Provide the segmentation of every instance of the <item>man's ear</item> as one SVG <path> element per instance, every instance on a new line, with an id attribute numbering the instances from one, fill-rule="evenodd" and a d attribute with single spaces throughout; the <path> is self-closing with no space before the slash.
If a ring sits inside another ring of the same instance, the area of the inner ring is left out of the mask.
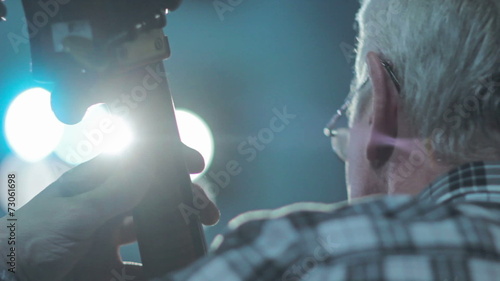
<path id="1" fill-rule="evenodd" d="M 398 118 L 399 96 L 398 91 L 385 67 L 382 65 L 382 61 L 377 54 L 371 52 L 367 54 L 367 61 L 370 79 L 372 84 L 372 111 L 370 119 L 370 128 L 368 144 L 366 150 L 367 158 L 373 167 L 377 168 L 383 166 L 390 158 L 394 150 L 394 141 L 398 133 Z"/>

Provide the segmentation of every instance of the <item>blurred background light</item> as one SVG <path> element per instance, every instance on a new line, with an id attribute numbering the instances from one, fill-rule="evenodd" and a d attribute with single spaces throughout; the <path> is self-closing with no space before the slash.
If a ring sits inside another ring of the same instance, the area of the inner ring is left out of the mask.
<path id="1" fill-rule="evenodd" d="M 58 144 L 63 134 L 64 128 L 64 124 L 59 121 L 51 110 L 50 101 L 50 93 L 42 88 L 32 88 L 18 95 L 10 105 L 6 114 L 4 128 L 6 137 L 11 148 L 20 157 L 26 161 L 31 162 L 39 161 L 51 153 Z"/>
<path id="2" fill-rule="evenodd" d="M 196 150 L 202 154 L 205 162 L 205 169 L 201 173 L 190 175 L 193 181 L 201 177 L 208 169 L 213 161 L 214 153 L 214 141 L 212 133 L 206 122 L 198 115 L 186 109 L 176 109 L 176 117 L 181 140 L 184 144 Z"/>
<path id="3" fill-rule="evenodd" d="M 62 160 L 68 164 L 75 165 L 85 162 L 93 158 L 102 153 L 115 154 L 124 151 L 133 140 L 133 135 L 129 127 L 124 120 L 114 115 L 112 115 L 104 104 L 98 104 L 89 108 L 80 123 L 73 125 L 69 125 L 65 126 L 64 134 L 61 141 L 55 150 L 55 154 Z"/>
<path id="4" fill-rule="evenodd" d="M 109 136 L 104 140 L 102 152 L 106 154 L 117 154 L 122 152 L 132 143 L 134 138 L 132 131 L 127 123 L 122 118 L 112 115 L 109 116 L 112 121 L 114 128 L 112 129 L 114 132 L 109 134 Z"/>

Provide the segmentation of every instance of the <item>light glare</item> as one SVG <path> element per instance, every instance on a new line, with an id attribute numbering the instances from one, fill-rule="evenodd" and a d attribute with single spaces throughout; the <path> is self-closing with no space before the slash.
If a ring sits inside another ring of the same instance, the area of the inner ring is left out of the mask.
<path id="1" fill-rule="evenodd" d="M 205 170 L 201 173 L 191 175 L 191 179 L 194 180 L 202 176 L 209 167 L 213 159 L 214 151 L 214 143 L 213 136 L 209 127 L 203 119 L 191 111 L 183 109 L 176 109 L 176 117 L 181 140 L 184 144 L 196 150 L 202 154 L 205 162 Z"/>
<path id="2" fill-rule="evenodd" d="M 62 136 L 65 125 L 58 120 L 52 111 L 50 103 L 50 93 L 44 89 L 40 88 L 33 88 L 22 93 L 12 102 L 7 111 L 4 128 L 7 139 L 12 150 L 23 159 L 30 162 L 36 162 L 44 158 L 50 154 L 58 144 Z"/>
<path id="3" fill-rule="evenodd" d="M 125 150 L 131 143 L 133 139 L 133 135 L 128 125 L 120 118 L 111 114 L 104 104 L 101 104 L 90 107 L 87 111 L 81 122 L 77 124 L 65 127 L 64 135 L 61 142 L 55 151 L 56 155 L 62 160 L 69 164 L 76 165 L 87 161 L 103 153 L 110 154 L 116 154 Z"/>

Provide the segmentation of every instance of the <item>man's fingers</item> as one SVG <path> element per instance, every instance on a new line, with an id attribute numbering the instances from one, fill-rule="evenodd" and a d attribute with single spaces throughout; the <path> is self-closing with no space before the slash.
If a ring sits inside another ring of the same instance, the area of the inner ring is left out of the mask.
<path id="1" fill-rule="evenodd" d="M 122 157 L 118 156 L 102 155 L 79 165 L 66 172 L 57 180 L 46 188 L 39 196 L 58 197 L 73 197 L 88 192 L 97 188 L 111 176 L 115 171 L 119 172 L 120 164 L 128 160 L 124 159 L 126 155 Z M 203 171 L 204 167 L 204 160 L 201 154 L 197 151 L 187 146 L 183 145 L 183 153 L 187 167 L 190 173 L 199 173 Z"/>
<path id="2" fill-rule="evenodd" d="M 205 208 L 200 211 L 200 216 L 201 222 L 205 225 L 214 225 L 219 221 L 220 215 L 219 209 L 216 206 L 208 197 L 204 191 L 201 187 L 197 185 L 193 185 L 193 193 L 201 200 L 207 203 Z M 120 232 L 118 241 L 118 245 L 122 245 L 132 243 L 137 240 L 133 216 L 129 215 L 124 217 L 120 228 Z"/>
<path id="3" fill-rule="evenodd" d="M 204 191 L 200 186 L 193 184 L 193 192 L 198 199 L 207 203 L 205 208 L 200 211 L 200 216 L 201 222 L 205 225 L 214 225 L 219 221 L 220 217 L 220 211 L 216 206 L 208 197 Z M 118 245 L 122 245 L 132 243 L 136 241 L 137 239 L 133 217 L 134 216 L 130 215 L 124 217 L 121 224 L 119 232 Z"/>
<path id="4" fill-rule="evenodd" d="M 117 163 L 123 161 L 118 157 L 104 155 L 95 158 L 79 165 L 66 172 L 53 183 L 46 188 L 39 196 L 60 197 L 72 197 L 87 192 L 96 188 L 103 182 L 115 171 L 118 166 Z"/>
<path id="5" fill-rule="evenodd" d="M 189 173 L 193 174 L 202 172 L 205 166 L 204 160 L 202 155 L 197 151 L 185 145 L 183 145 L 183 153 L 185 160 Z"/>
<path id="6" fill-rule="evenodd" d="M 155 180 L 154 174 L 138 161 L 128 161 L 123 163 L 112 173 L 109 176 L 99 187 L 75 197 L 75 200 L 80 200 L 88 208 L 92 209 L 99 215 L 99 219 L 103 220 L 107 220 L 120 214 L 126 213 L 131 210 L 141 202 L 151 185 Z"/>
<path id="7" fill-rule="evenodd" d="M 128 154 L 127 157 L 114 156 L 98 157 L 83 164 L 66 173 L 44 191 L 45 195 L 57 197 L 72 197 L 76 204 L 83 204 L 85 208 L 94 211 L 102 223 L 118 215 L 123 214 L 131 210 L 141 202 L 151 185 L 156 179 L 152 172 L 143 165 L 137 156 Z M 201 188 L 197 187 L 200 198 L 207 201 L 207 206 L 201 213 L 201 219 L 204 224 L 209 225 L 215 224 L 219 218 L 219 212 L 214 203 L 210 201 Z M 203 159 L 200 153 L 184 145 L 183 152 L 191 172 L 201 172 L 204 167 Z"/>
<path id="8" fill-rule="evenodd" d="M 193 184 L 193 192 L 195 197 L 203 202 L 207 203 L 201 205 L 206 206 L 201 210 L 200 216 L 201 222 L 205 225 L 213 225 L 217 223 L 219 221 L 220 217 L 220 212 L 214 202 L 210 200 L 203 189 L 199 186 L 195 184 Z"/>

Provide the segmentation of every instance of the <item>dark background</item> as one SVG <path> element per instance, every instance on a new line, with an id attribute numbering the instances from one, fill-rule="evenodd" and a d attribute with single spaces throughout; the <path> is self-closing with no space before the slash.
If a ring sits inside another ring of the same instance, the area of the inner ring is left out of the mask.
<path id="1" fill-rule="evenodd" d="M 355 12 L 359 7 L 358 1 L 294 0 L 244 0 L 220 18 L 214 6 L 214 1 L 202 0 L 185 0 L 181 8 L 168 16 L 169 24 L 165 30 L 170 40 L 173 55 L 166 63 L 171 90 L 177 107 L 190 109 L 205 119 L 211 128 L 215 139 L 215 158 L 210 170 L 216 173 L 223 170 L 229 161 L 234 160 L 241 164 L 242 172 L 232 178 L 228 186 L 220 190 L 216 201 L 223 214 L 218 225 L 206 229 L 207 241 L 211 241 L 215 235 L 221 233 L 229 220 L 237 215 L 250 210 L 274 208 L 301 201 L 334 202 L 346 199 L 344 167 L 331 151 L 328 139 L 322 133 L 323 127 L 347 94 L 352 74 Z M 32 79 L 29 71 L 30 57 L 28 44 L 20 45 L 16 54 L 7 37 L 8 32 L 21 34 L 23 14 L 20 1 L 7 0 L 6 4 L 9 10 L 8 22 L 0 24 L 0 110 L 2 122 L 8 105 L 16 95 L 27 89 L 38 86 Z M 249 163 L 237 150 L 238 145 L 268 126 L 275 108 L 281 111 L 286 106 L 288 112 L 297 116 L 282 132 L 276 134 L 273 140 Z M 135 248 L 129 246 L 124 251 L 125 259 L 138 259 Z M 3 135 L 0 141 L 0 157 L 4 157 L 9 151 Z M 221 0 L 227 4 L 232 1 Z"/>

